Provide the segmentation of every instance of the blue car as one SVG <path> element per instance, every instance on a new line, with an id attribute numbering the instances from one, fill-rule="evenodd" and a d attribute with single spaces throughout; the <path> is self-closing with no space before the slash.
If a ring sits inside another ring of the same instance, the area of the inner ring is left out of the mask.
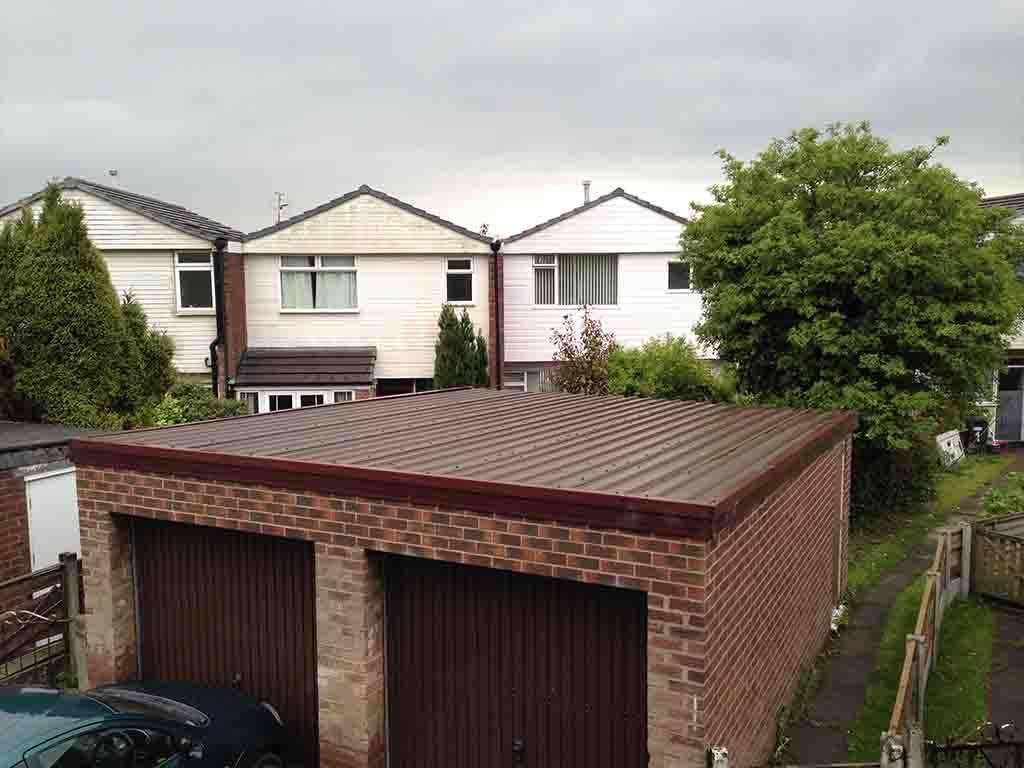
<path id="1" fill-rule="evenodd" d="M 282 768 L 287 742 L 281 718 L 273 707 L 232 689 L 220 689 L 177 683 L 109 685 L 81 694 L 41 688 L 0 688 L 0 768 L 257 768 Z"/>

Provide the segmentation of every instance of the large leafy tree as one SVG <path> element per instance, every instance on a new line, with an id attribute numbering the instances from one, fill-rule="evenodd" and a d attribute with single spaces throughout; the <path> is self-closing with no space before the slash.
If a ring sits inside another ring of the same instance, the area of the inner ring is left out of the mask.
<path id="1" fill-rule="evenodd" d="M 721 151 L 725 182 L 712 188 L 713 203 L 695 207 L 698 214 L 682 234 L 681 251 L 704 298 L 704 319 L 697 332 L 725 360 L 736 364 L 740 389 L 765 399 L 829 408 L 852 408 L 860 412 L 854 500 L 863 508 L 885 494 L 911 489 L 927 493 L 927 470 L 917 460 L 922 435 L 932 432 L 944 414 L 956 416 L 991 385 L 992 372 L 1004 363 L 1004 337 L 1016 324 L 1021 302 L 1012 267 L 1024 258 L 1024 238 L 1010 223 L 1007 211 L 980 207 L 981 191 L 932 159 L 935 151 L 947 141 L 897 152 L 865 124 L 834 125 L 823 131 L 804 129 L 773 143 L 749 164 Z"/>
<path id="2" fill-rule="evenodd" d="M 489 383 L 487 346 L 481 332 L 475 330 L 472 320 L 465 308 L 459 316 L 451 305 L 444 304 L 438 321 L 439 333 L 435 347 L 434 386 L 438 388 L 461 386 L 483 387 Z"/>
<path id="3" fill-rule="evenodd" d="M 37 218 L 27 208 L 19 220 L 5 226 L 0 236 L 0 336 L 5 339 L 9 366 L 13 371 L 13 384 L 5 410 L 38 419 L 86 427 L 115 429 L 138 422 L 145 407 L 160 399 L 173 373 L 171 340 L 148 329 L 142 308 L 129 299 L 123 308 L 115 291 L 103 258 L 89 240 L 81 207 L 61 200 L 58 189 L 50 187 Z"/>

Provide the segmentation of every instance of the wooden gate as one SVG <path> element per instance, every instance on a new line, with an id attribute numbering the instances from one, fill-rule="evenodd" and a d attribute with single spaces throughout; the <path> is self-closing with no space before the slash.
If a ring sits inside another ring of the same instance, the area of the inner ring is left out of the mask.
<path id="1" fill-rule="evenodd" d="M 389 752 L 391 768 L 629 768 L 646 766 L 646 599 L 642 593 L 485 569 L 392 556 L 387 567 Z"/>
<path id="2" fill-rule="evenodd" d="M 313 551 L 310 543 L 204 527 L 135 519 L 133 531 L 137 584 L 141 674 L 144 679 L 194 682 L 217 686 L 236 686 L 248 694 L 271 703 L 278 709 L 307 766 L 317 765 L 318 718 Z"/>
<path id="3" fill-rule="evenodd" d="M 1024 605 L 1024 515 L 1015 515 L 975 526 L 973 535 L 972 590 L 980 594 Z"/>

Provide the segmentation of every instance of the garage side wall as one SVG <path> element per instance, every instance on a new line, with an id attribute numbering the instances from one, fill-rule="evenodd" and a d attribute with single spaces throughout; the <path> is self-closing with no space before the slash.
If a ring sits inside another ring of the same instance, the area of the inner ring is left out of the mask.
<path id="1" fill-rule="evenodd" d="M 385 758 L 384 582 L 378 553 L 393 553 L 643 591 L 647 602 L 647 744 L 651 768 L 694 768 L 703 764 L 706 657 L 704 596 L 705 543 L 691 540 L 640 536 L 620 531 L 534 522 L 439 507 L 421 507 L 352 498 L 298 493 L 239 483 L 207 482 L 184 477 L 79 465 L 78 480 L 86 579 L 91 683 L 130 678 L 135 671 L 133 589 L 126 519 L 136 516 L 315 542 L 317 660 L 321 765 L 328 766 L 382 766 Z"/>
<path id="2" fill-rule="evenodd" d="M 719 536 L 709 549 L 707 592 L 708 691 L 706 719 L 708 743 L 729 749 L 731 765 L 741 768 L 765 764 L 774 747 L 778 710 L 789 702 L 804 667 L 814 659 L 829 633 L 831 612 L 844 588 L 850 468 L 848 438 L 815 460 L 803 472 L 763 501 L 753 512 Z"/>
<path id="3" fill-rule="evenodd" d="M 16 470 L 0 471 L 0 582 L 26 574 L 31 570 L 29 543 L 27 502 L 25 484 L 21 471 Z"/>

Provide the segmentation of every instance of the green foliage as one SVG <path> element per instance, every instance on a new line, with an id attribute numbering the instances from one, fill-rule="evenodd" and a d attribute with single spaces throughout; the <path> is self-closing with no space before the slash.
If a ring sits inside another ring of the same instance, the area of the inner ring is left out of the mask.
<path id="1" fill-rule="evenodd" d="M 985 495 L 982 505 L 982 514 L 986 517 L 998 517 L 1017 514 L 1024 512 L 1024 473 L 1013 472 L 1008 474 L 1005 486 L 998 488 L 994 488 Z"/>
<path id="2" fill-rule="evenodd" d="M 481 332 L 476 331 L 466 309 L 459 316 L 451 305 L 445 304 L 438 319 L 439 334 L 435 345 L 434 386 L 438 389 L 461 386 L 485 387 L 489 384 L 487 344 Z"/>
<path id="3" fill-rule="evenodd" d="M 163 426 L 186 423 L 210 419 L 244 415 L 248 412 L 244 401 L 216 398 L 210 389 L 201 385 L 181 383 L 173 386 L 153 410 L 153 420 L 156 425 Z"/>
<path id="4" fill-rule="evenodd" d="M 110 430 L 146 422 L 146 411 L 158 400 L 174 375 L 171 360 L 174 348 L 167 337 L 149 330 L 143 310 L 128 297 L 124 305 L 119 301 L 101 255 L 90 242 L 80 206 L 61 200 L 59 190 L 53 185 L 47 190 L 38 219 L 26 208 L 18 222 L 5 225 L 0 236 L 0 336 L 6 339 L 8 365 L 15 372 L 4 410 L 20 417 Z"/>
<path id="5" fill-rule="evenodd" d="M 911 455 L 947 421 L 957 421 L 969 404 L 991 387 L 991 372 L 1004 364 L 1004 336 L 1016 326 L 1022 302 L 1013 267 L 1024 260 L 1024 232 L 1010 224 L 1009 211 L 980 207 L 981 191 L 931 160 L 935 147 L 895 151 L 865 124 L 831 126 L 824 132 L 807 128 L 775 142 L 748 164 L 721 151 L 726 182 L 711 189 L 715 202 L 696 207 L 699 215 L 687 226 L 681 240 L 682 257 L 691 264 L 693 283 L 702 293 L 705 314 L 697 333 L 725 360 L 736 364 L 740 391 L 801 406 L 853 409 L 859 411 L 858 458 L 864 461 L 852 511 L 860 514 L 884 495 L 887 509 L 905 508 L 918 500 L 929 483 L 924 462 Z M 925 473 L 908 487 L 897 481 L 919 470 Z M 884 468 L 890 457 L 899 467 Z"/>
<path id="6" fill-rule="evenodd" d="M 639 348 L 616 347 L 610 354 L 608 360 L 609 382 L 608 391 L 615 394 L 670 399 L 727 401 L 732 397 L 727 381 L 717 377 L 708 364 L 697 357 L 694 347 L 683 338 L 667 334 L 663 337 L 652 338 Z"/>
<path id="7" fill-rule="evenodd" d="M 559 363 L 552 372 L 551 379 L 556 388 L 564 392 L 579 394 L 607 394 L 609 390 L 609 357 L 617 345 L 612 333 L 604 331 L 599 320 L 591 316 L 589 307 L 583 306 L 581 310 L 581 323 L 578 333 L 572 315 L 565 314 L 561 328 L 554 331 L 551 338 L 555 349 L 553 359 Z"/>
<path id="8" fill-rule="evenodd" d="M 987 720 L 987 696 L 996 630 L 995 611 L 985 602 L 973 596 L 952 602 L 943 618 L 938 646 L 939 656 L 929 676 L 925 702 L 926 737 L 937 741 L 974 737 Z"/>

